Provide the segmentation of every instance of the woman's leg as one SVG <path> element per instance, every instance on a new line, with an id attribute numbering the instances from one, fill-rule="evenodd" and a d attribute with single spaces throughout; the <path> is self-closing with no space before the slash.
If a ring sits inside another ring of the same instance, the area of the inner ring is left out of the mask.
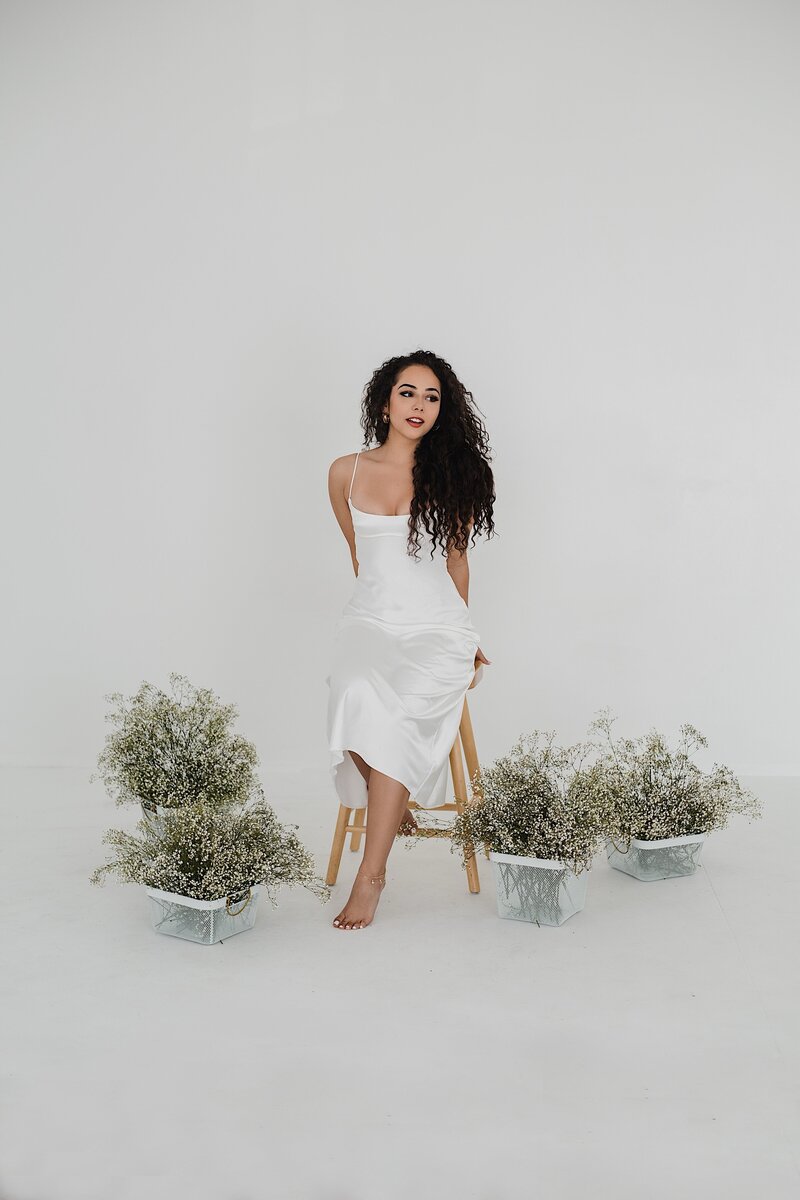
<path id="1" fill-rule="evenodd" d="M 371 923 L 382 889 L 382 884 L 371 880 L 383 875 L 390 850 L 393 844 L 409 798 L 409 790 L 398 781 L 371 768 L 368 783 L 368 803 L 369 815 L 366 828 L 365 849 L 347 904 L 332 923 L 338 928 L 362 928 Z"/>
<path id="2" fill-rule="evenodd" d="M 398 828 L 398 833 L 409 834 L 413 833 L 419 827 L 410 808 L 406 807 L 405 811 L 401 816 Z M 369 789 L 369 780 L 371 768 L 359 754 L 352 750 L 348 751 L 357 768 L 364 778 Z"/>

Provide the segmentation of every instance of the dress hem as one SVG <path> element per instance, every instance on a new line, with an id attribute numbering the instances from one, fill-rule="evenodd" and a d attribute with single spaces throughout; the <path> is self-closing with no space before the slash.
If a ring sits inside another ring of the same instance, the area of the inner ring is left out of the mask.
<path id="1" fill-rule="evenodd" d="M 376 762 L 370 761 L 372 757 L 363 752 L 356 746 L 349 746 L 344 749 L 338 748 L 331 748 L 331 754 L 336 757 L 331 761 L 329 769 L 340 803 L 351 809 L 368 807 L 368 791 L 367 784 L 351 757 L 350 762 L 360 781 L 364 796 L 364 804 L 347 805 L 342 798 L 336 785 L 338 768 L 345 761 L 349 751 L 354 750 L 372 768 L 402 784 L 409 793 L 410 799 L 414 794 L 414 790 L 406 781 L 399 779 L 392 772 L 383 770 Z"/>

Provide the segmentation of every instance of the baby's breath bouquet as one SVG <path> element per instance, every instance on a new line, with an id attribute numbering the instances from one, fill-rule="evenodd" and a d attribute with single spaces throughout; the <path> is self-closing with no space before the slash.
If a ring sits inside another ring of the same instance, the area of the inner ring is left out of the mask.
<path id="1" fill-rule="evenodd" d="M 601 736 L 591 742 L 601 753 L 600 766 L 606 781 L 609 797 L 609 834 L 616 840 L 658 840 L 711 832 L 725 827 L 731 814 L 738 813 L 754 818 L 761 815 L 760 801 L 753 793 L 741 787 L 736 777 L 727 767 L 715 764 L 713 772 L 704 772 L 691 759 L 698 748 L 707 746 L 707 739 L 691 724 L 682 724 L 677 749 L 673 752 L 662 735 L 655 730 L 637 739 L 613 738 L 611 728 L 614 720 L 604 708 L 590 726 L 590 732 Z"/>
<path id="2" fill-rule="evenodd" d="M 245 801 L 257 784 L 255 769 L 259 759 L 254 745 L 230 730 L 238 712 L 234 705 L 223 705 L 211 690 L 194 688 L 184 676 L 173 672 L 169 676 L 173 694 L 169 695 L 146 681 L 129 701 L 116 691 L 104 697 L 116 706 L 105 719 L 115 724 L 98 759 L 99 775 L 117 805 L 132 802 L 141 804 L 145 810 L 169 809 L 200 800 L 214 807 Z"/>
<path id="3" fill-rule="evenodd" d="M 281 886 L 303 885 L 326 902 L 331 894 L 325 882 L 315 874 L 312 856 L 293 831 L 299 827 L 282 825 L 263 797 L 247 805 L 219 807 L 204 800 L 166 812 L 158 828 L 143 818 L 137 824 L 138 836 L 119 829 L 109 829 L 103 839 L 115 852 L 112 859 L 92 872 L 91 883 L 102 884 L 107 874 L 114 874 L 122 880 L 204 901 L 239 894 L 258 884 L 263 885 L 274 907 L 276 900 L 271 889 Z"/>
<path id="4" fill-rule="evenodd" d="M 479 767 L 473 778 L 473 798 L 456 818 L 451 832 L 451 849 L 459 845 L 465 864 L 475 844 L 483 844 L 494 853 L 561 860 L 577 875 L 589 868 L 599 845 L 607 820 L 607 794 L 604 779 L 594 764 L 588 762 L 589 748 L 581 743 L 566 747 L 555 745 L 555 732 L 544 735 L 537 730 L 520 736 L 510 752 L 486 768 Z"/>

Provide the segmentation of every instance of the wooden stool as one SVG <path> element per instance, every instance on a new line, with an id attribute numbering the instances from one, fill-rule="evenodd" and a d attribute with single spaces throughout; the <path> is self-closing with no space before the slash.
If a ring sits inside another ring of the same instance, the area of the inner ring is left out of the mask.
<path id="1" fill-rule="evenodd" d="M 468 802 L 467 777 L 471 781 L 478 767 L 478 761 L 472 724 L 465 694 L 459 728 L 449 755 L 449 763 L 455 801 L 436 807 L 435 812 L 454 811 L 460 814 Z M 351 851 L 359 851 L 361 838 L 366 833 L 367 807 L 352 809 L 340 803 L 338 816 L 334 834 L 326 879 L 326 883 L 330 886 L 336 883 L 345 840 L 349 833 Z M 466 869 L 469 891 L 476 894 L 481 892 L 474 849 L 466 864 Z M 446 826 L 439 829 L 425 829 L 421 836 L 448 837 L 451 833 Z M 408 809 L 421 809 L 416 802 L 409 800 Z M 467 773 L 465 778 L 462 754 L 466 761 Z M 477 680 L 474 676 L 470 688 L 475 686 Z M 352 825 L 350 821 L 350 813 L 354 813 Z"/>

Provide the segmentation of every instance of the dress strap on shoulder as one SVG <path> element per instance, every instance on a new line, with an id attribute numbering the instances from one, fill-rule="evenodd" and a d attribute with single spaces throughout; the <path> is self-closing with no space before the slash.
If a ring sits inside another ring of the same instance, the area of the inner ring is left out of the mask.
<path id="1" fill-rule="evenodd" d="M 349 501 L 352 493 L 352 486 L 355 475 L 359 457 L 361 451 L 357 452 L 350 484 L 350 490 L 348 496 Z"/>

